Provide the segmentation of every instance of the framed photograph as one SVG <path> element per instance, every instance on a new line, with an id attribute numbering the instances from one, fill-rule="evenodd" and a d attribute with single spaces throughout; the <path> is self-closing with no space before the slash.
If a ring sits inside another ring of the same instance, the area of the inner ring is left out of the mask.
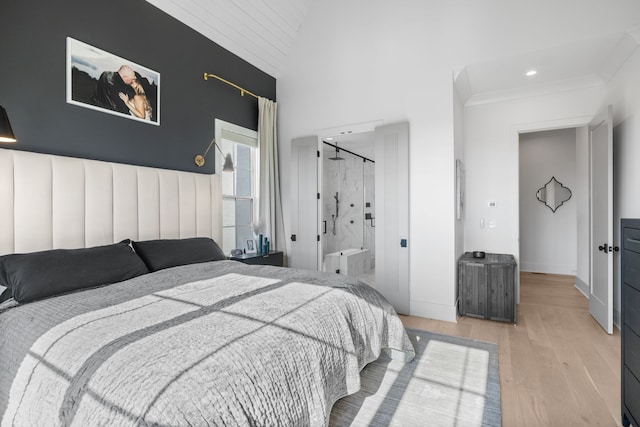
<path id="1" fill-rule="evenodd" d="M 456 217 L 459 221 L 464 218 L 464 211 L 465 189 L 465 173 L 464 166 L 461 160 L 457 159 L 456 162 Z"/>
<path id="2" fill-rule="evenodd" d="M 257 253 L 257 248 L 256 241 L 253 239 L 248 239 L 246 243 L 246 253 Z"/>
<path id="3" fill-rule="evenodd" d="M 67 103 L 155 125 L 160 125 L 160 74 L 143 66 L 67 36 L 67 48 L 66 69 L 67 76 L 66 97 Z"/>

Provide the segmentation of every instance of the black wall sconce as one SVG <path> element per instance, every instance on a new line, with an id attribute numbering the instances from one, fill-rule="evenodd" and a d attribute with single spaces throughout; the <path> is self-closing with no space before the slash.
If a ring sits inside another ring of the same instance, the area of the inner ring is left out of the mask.
<path id="1" fill-rule="evenodd" d="M 9 119 L 5 109 L 0 105 L 0 142 L 15 143 L 16 139 L 11 127 Z"/>

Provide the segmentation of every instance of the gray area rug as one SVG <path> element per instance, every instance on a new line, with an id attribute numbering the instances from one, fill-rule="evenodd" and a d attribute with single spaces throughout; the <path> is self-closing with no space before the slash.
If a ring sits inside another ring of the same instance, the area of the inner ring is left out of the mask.
<path id="1" fill-rule="evenodd" d="M 407 332 L 415 347 L 417 357 L 410 363 L 402 363 L 384 355 L 364 368 L 361 373 L 361 390 L 336 402 L 331 413 L 330 426 L 501 426 L 501 406 L 497 348 L 496 344 L 407 328 Z"/>

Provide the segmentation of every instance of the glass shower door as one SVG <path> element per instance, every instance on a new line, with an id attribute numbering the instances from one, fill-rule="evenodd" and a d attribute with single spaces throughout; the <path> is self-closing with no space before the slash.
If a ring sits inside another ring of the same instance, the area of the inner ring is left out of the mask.
<path id="1" fill-rule="evenodd" d="M 335 146 L 325 145 L 323 163 L 323 234 L 324 270 L 352 276 L 356 276 L 362 273 L 364 263 L 360 261 L 364 245 L 363 225 L 364 221 L 364 173 L 363 160 L 358 156 L 335 148 Z"/>

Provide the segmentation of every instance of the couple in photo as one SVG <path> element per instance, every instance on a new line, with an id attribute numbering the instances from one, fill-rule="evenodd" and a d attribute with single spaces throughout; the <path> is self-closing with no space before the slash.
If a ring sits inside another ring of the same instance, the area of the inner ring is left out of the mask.
<path id="1" fill-rule="evenodd" d="M 99 106 L 125 114 L 129 114 L 140 119 L 151 120 L 153 111 L 152 107 L 147 97 L 143 84 L 143 80 L 146 81 L 128 65 L 122 65 L 116 72 L 106 71 L 101 74 L 97 82 L 96 90 L 94 96 L 94 100 Z"/>

